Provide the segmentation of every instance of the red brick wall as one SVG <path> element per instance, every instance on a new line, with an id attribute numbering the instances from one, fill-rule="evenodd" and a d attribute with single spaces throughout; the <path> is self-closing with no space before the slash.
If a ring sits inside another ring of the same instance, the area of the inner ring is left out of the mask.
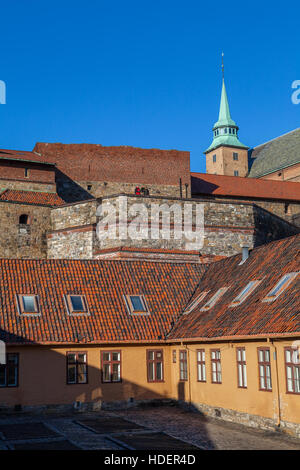
<path id="1" fill-rule="evenodd" d="M 25 162 L 20 161 L 20 162 L 5 160 L 0 160 L 0 179 L 7 179 L 22 180 L 30 182 L 55 183 L 55 167 L 48 167 L 48 165 L 44 165 Z M 29 171 L 28 177 L 25 177 L 25 169 L 26 167 Z"/>
<path id="2" fill-rule="evenodd" d="M 39 159 L 43 158 L 49 162 L 56 162 L 57 168 L 74 180 L 79 182 L 86 181 L 99 181 L 153 184 L 160 185 L 179 185 L 179 179 L 182 178 L 183 192 L 185 183 L 190 184 L 190 157 L 188 152 L 172 150 L 144 149 L 124 146 L 118 147 L 104 147 L 100 145 L 86 144 L 58 144 L 37 143 L 34 149 L 34 151 L 40 154 Z"/>

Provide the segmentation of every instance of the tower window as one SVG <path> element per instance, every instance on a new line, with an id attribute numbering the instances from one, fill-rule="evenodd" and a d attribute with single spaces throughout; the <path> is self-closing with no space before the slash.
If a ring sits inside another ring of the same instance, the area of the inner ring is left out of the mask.
<path id="1" fill-rule="evenodd" d="M 231 130 L 232 131 L 230 127 L 229 129 L 229 133 L 231 134 Z"/>
<path id="2" fill-rule="evenodd" d="M 239 176 L 239 171 L 238 170 L 234 170 L 234 176 Z"/>
<path id="3" fill-rule="evenodd" d="M 225 128 L 224 131 L 225 134 L 227 134 L 227 128 Z"/>
<path id="4" fill-rule="evenodd" d="M 213 157 L 213 163 L 217 162 L 216 161 L 216 154 L 214 154 Z"/>
<path id="5" fill-rule="evenodd" d="M 238 161 L 238 153 L 235 153 L 234 151 L 233 156 L 233 160 Z"/>
<path id="6" fill-rule="evenodd" d="M 26 178 L 29 177 L 29 173 L 30 175 L 29 171 L 29 170 L 30 169 L 26 168 L 24 170 L 24 175 Z"/>

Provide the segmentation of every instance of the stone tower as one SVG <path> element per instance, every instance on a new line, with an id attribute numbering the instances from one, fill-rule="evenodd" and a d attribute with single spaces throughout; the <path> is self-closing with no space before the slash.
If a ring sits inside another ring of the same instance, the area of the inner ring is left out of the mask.
<path id="1" fill-rule="evenodd" d="M 231 119 L 225 84 L 223 76 L 222 85 L 222 89 L 219 114 L 219 117 L 213 128 L 213 140 L 208 149 L 204 152 L 206 155 L 206 172 L 210 174 L 226 175 L 244 177 L 248 174 L 248 148 L 239 141 L 238 136 L 238 127 L 235 122 Z"/>

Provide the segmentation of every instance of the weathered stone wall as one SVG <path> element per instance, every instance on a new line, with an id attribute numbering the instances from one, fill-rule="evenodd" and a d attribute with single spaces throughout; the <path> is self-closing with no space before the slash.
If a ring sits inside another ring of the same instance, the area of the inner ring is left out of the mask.
<path id="1" fill-rule="evenodd" d="M 94 241 L 93 232 L 93 227 L 87 227 L 87 229 L 70 231 L 54 232 L 48 235 L 47 244 L 48 242 L 48 259 L 59 259 L 63 258 L 70 259 L 93 259 L 93 245 Z"/>
<path id="2" fill-rule="evenodd" d="M 260 207 L 261 207 L 278 216 L 294 224 L 293 216 L 300 213 L 300 202 L 296 202 L 268 200 L 254 199 L 249 199 L 245 198 L 241 199 L 236 198 L 216 197 L 212 198 L 211 196 L 206 199 L 218 201 L 237 202 L 241 203 L 244 202 L 249 203 L 253 203 Z"/>
<path id="3" fill-rule="evenodd" d="M 56 192 L 56 184 L 54 183 L 46 183 L 27 181 L 0 178 L 0 191 L 4 191 L 6 189 L 23 190 L 32 191 L 55 192 Z"/>
<path id="4" fill-rule="evenodd" d="M 96 225 L 100 219 L 96 216 L 97 205 L 103 202 L 110 203 L 116 214 L 117 229 L 118 230 L 120 197 L 112 196 L 99 200 L 95 200 L 79 204 L 74 204 L 52 210 L 51 218 L 52 222 L 52 231 L 48 238 L 48 245 L 49 257 L 66 257 L 83 258 L 96 257 L 100 250 L 123 246 L 141 248 L 149 248 L 175 250 L 192 250 L 199 249 L 190 244 L 191 240 L 183 233 L 183 237 L 178 239 L 174 237 L 174 217 L 171 211 L 171 239 L 163 239 L 161 233 L 159 239 L 151 238 L 150 223 L 151 206 L 165 204 L 170 207 L 174 204 L 178 204 L 183 213 L 184 203 L 193 204 L 193 229 L 195 229 L 196 217 L 196 204 L 204 205 L 204 245 L 199 250 L 202 255 L 214 255 L 229 256 L 241 252 L 242 246 L 254 247 L 264 243 L 298 233 L 297 229 L 282 219 L 255 205 L 246 203 L 222 202 L 203 200 L 185 200 L 173 198 L 145 197 L 128 196 L 126 201 L 127 205 L 127 228 L 135 217 L 129 215 L 132 205 L 138 203 L 144 203 L 149 219 L 143 225 L 145 231 L 140 239 L 124 238 L 120 240 L 118 231 L 115 238 L 108 233 L 106 237 L 101 239 L 97 236 Z"/>
<path id="5" fill-rule="evenodd" d="M 50 228 L 50 207 L 39 206 L 35 206 L 27 204 L 9 203 L 2 201 L 0 203 L 1 228 L 0 235 L 0 257 L 5 258 L 47 258 L 47 246 L 46 233 Z M 19 224 L 19 216 L 26 213 L 29 217 L 29 224 Z"/>
<path id="6" fill-rule="evenodd" d="M 67 202 L 71 203 L 88 199 L 95 197 L 98 198 L 123 193 L 135 195 L 135 187 L 148 189 L 150 196 L 157 196 L 182 197 L 190 197 L 191 193 L 190 184 L 187 183 L 180 186 L 179 180 L 177 185 L 164 185 L 144 184 L 137 181 L 133 183 L 113 182 L 100 182 L 91 180 L 87 181 L 73 181 L 68 178 L 60 176 L 57 181 L 57 189 L 59 196 Z"/>

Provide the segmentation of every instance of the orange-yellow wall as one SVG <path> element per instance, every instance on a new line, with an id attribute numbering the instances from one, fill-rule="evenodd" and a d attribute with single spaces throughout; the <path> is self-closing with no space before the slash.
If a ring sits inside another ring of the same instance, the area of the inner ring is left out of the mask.
<path id="1" fill-rule="evenodd" d="M 34 346 L 27 346 L 20 348 L 9 348 L 8 352 L 19 352 L 19 387 L 0 388 L 0 404 L 11 406 L 18 404 L 22 405 L 69 404 L 75 401 L 89 402 L 123 400 L 133 397 L 138 400 L 157 398 L 165 398 L 169 396 L 170 384 L 170 375 L 169 348 L 165 346 L 129 346 L 125 345 L 101 348 L 97 346 L 89 346 L 85 347 L 53 348 Z M 88 384 L 66 384 L 66 353 L 72 351 L 80 352 L 87 351 L 88 373 Z M 100 354 L 101 350 L 121 350 L 121 367 L 122 383 L 101 383 L 100 364 Z M 164 349 L 164 383 L 147 383 L 146 354 L 146 349 Z"/>
<path id="2" fill-rule="evenodd" d="M 137 400 L 168 398 L 178 399 L 197 404 L 202 404 L 270 418 L 277 422 L 279 415 L 281 420 L 294 423 L 300 423 L 300 395 L 286 394 L 284 347 L 293 344 L 290 340 L 267 341 L 260 341 L 205 343 L 157 345 L 120 345 L 104 347 L 95 346 L 62 348 L 55 348 L 36 346 L 25 346 L 17 348 L 9 348 L 9 352 L 19 352 L 19 386 L 15 388 L 0 388 L 0 405 L 13 406 L 17 404 L 23 405 L 70 404 L 76 401 L 88 402 L 126 400 L 132 397 Z M 86 351 L 88 355 L 88 384 L 66 385 L 66 351 Z M 122 383 L 105 384 L 101 383 L 100 370 L 100 354 L 101 350 L 121 350 L 121 365 Z M 164 353 L 164 383 L 147 383 L 146 349 L 162 349 Z M 272 392 L 259 391 L 257 347 L 270 347 L 271 357 Z M 241 389 L 237 387 L 236 347 L 246 347 L 246 356 L 248 389 Z M 211 384 L 211 373 L 210 350 L 215 348 L 221 349 L 222 384 Z M 201 348 L 206 350 L 206 367 L 207 383 L 197 382 L 196 350 Z M 188 372 L 189 380 L 184 383 L 179 380 L 179 349 L 188 349 Z M 173 363 L 173 350 L 176 350 L 176 363 Z M 275 350 L 277 351 L 277 361 L 273 358 Z M 280 403 L 280 413 L 279 408 L 278 395 Z"/>
<path id="3" fill-rule="evenodd" d="M 286 421 L 300 424 L 300 395 L 286 394 L 286 386 L 284 352 L 284 347 L 292 345 L 292 341 L 260 342 L 256 342 L 230 343 L 190 344 L 170 349 L 177 349 L 177 358 L 181 349 L 188 349 L 189 358 L 190 380 L 184 383 L 184 392 L 180 389 L 186 401 L 228 409 L 273 419 L 277 422 L 279 414 L 278 405 L 278 390 L 280 403 L 280 419 Z M 269 347 L 271 354 L 271 366 L 272 392 L 259 390 L 257 347 Z M 236 347 L 245 347 L 248 385 L 247 389 L 238 388 L 237 383 Z M 215 384 L 211 382 L 211 372 L 210 349 L 221 349 L 222 384 Z M 206 357 L 206 371 L 207 379 L 206 383 L 197 381 L 196 349 L 205 349 Z M 178 397 L 179 363 L 177 368 L 173 368 L 172 381 L 172 397 Z M 277 382 L 276 362 L 273 355 L 276 346 L 277 353 L 278 379 L 278 387 Z"/>
<path id="4" fill-rule="evenodd" d="M 206 172 L 209 174 L 213 174 L 234 176 L 234 170 L 237 170 L 239 173 L 238 177 L 245 177 L 248 172 L 248 151 L 244 149 L 240 149 L 238 148 L 222 146 L 206 154 Z M 233 160 L 233 153 L 238 153 L 238 161 Z M 213 155 L 216 155 L 216 162 L 213 162 Z"/>

